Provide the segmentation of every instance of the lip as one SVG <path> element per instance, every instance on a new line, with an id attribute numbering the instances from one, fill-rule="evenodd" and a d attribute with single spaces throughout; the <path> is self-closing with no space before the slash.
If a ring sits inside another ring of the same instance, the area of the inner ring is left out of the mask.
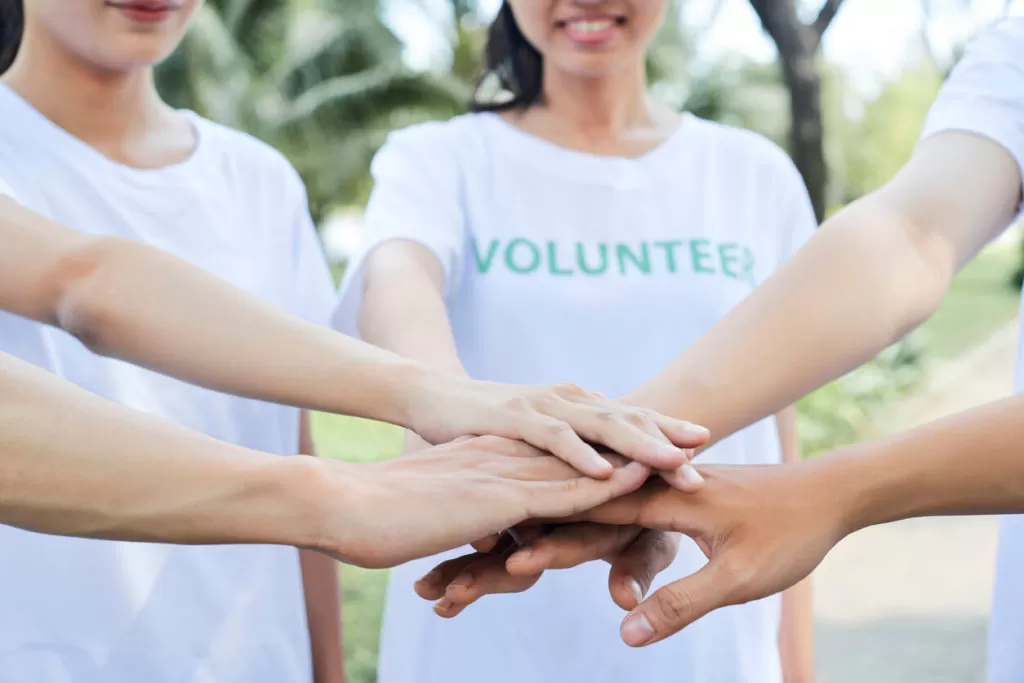
<path id="1" fill-rule="evenodd" d="M 591 47 L 602 46 L 615 38 L 621 28 L 626 22 L 626 18 L 620 15 L 608 14 L 588 14 L 574 16 L 556 20 L 555 27 L 562 32 L 573 42 L 584 47 Z M 602 24 L 604 28 L 594 28 Z"/>
<path id="2" fill-rule="evenodd" d="M 130 0 L 126 2 L 107 2 L 108 5 L 120 11 L 125 17 L 134 22 L 151 24 L 161 22 L 167 19 L 171 13 L 181 8 L 180 3 L 170 2 L 166 0 Z"/>

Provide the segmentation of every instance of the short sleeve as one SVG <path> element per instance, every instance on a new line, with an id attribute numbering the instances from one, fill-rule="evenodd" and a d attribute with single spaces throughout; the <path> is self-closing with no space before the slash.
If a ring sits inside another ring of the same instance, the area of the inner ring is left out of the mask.
<path id="1" fill-rule="evenodd" d="M 320 240 L 308 209 L 308 202 L 305 190 L 296 173 L 294 178 L 299 185 L 299 196 L 294 211 L 292 242 L 292 313 L 319 325 L 329 325 L 336 298 L 336 292 L 328 263 Z"/>
<path id="2" fill-rule="evenodd" d="M 332 320 L 333 327 L 347 334 L 358 336 L 358 316 L 363 294 L 363 268 L 367 257 L 374 248 L 390 240 L 408 240 L 421 244 L 435 255 L 443 270 L 446 296 L 457 287 L 465 252 L 465 221 L 461 198 L 461 183 L 457 152 L 448 124 L 430 122 L 392 133 L 373 161 L 371 171 L 374 185 L 364 218 L 364 244 L 348 264 Z"/>
<path id="3" fill-rule="evenodd" d="M 1006 149 L 1016 161 L 1024 179 L 1024 17 L 1005 19 L 985 30 L 969 44 L 963 57 L 952 71 L 929 112 L 921 136 L 922 140 L 942 131 L 960 131 L 972 133 L 989 139 Z"/>

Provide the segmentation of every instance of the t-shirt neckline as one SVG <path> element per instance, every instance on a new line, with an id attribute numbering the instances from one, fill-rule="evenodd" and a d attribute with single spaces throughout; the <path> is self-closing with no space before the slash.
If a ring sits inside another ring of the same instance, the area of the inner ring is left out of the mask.
<path id="1" fill-rule="evenodd" d="M 658 166 L 662 158 L 676 159 L 679 145 L 693 135 L 698 119 L 688 112 L 682 112 L 679 126 L 664 140 L 647 152 L 636 156 L 604 155 L 568 148 L 528 132 L 505 120 L 500 114 L 493 112 L 479 113 L 490 126 L 503 151 L 525 160 L 543 172 L 577 180 L 601 183 L 612 183 L 617 186 L 638 186 L 646 184 L 644 170 Z"/>
<path id="2" fill-rule="evenodd" d="M 22 110 L 24 117 L 30 125 L 34 125 L 44 134 L 58 140 L 62 147 L 61 154 L 72 154 L 88 162 L 100 164 L 106 167 L 112 172 L 138 180 L 149 178 L 155 179 L 189 170 L 202 159 L 208 146 L 203 128 L 203 119 L 193 111 L 185 109 L 176 110 L 189 120 L 196 138 L 196 143 L 191 153 L 180 161 L 155 168 L 140 168 L 131 166 L 112 159 L 94 147 L 58 125 L 43 114 L 8 85 L 0 81 L 0 96 L 11 100 L 12 105 Z"/>

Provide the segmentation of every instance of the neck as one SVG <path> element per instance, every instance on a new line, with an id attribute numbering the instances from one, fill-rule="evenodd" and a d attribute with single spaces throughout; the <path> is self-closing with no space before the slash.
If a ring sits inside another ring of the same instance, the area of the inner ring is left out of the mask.
<path id="1" fill-rule="evenodd" d="M 647 98 L 644 69 L 642 63 L 638 68 L 626 70 L 601 78 L 580 78 L 545 66 L 544 77 L 544 107 L 548 109 L 569 127 L 588 136 L 617 136 L 637 128 L 646 128 L 655 124 L 655 113 Z"/>
<path id="2" fill-rule="evenodd" d="M 10 87 L 46 117 L 79 139 L 100 148 L 139 136 L 152 124 L 168 114 L 168 108 L 157 95 L 150 67 L 123 71 L 105 70 L 86 62 L 40 31 L 27 30 L 16 60 L 0 80 Z"/>

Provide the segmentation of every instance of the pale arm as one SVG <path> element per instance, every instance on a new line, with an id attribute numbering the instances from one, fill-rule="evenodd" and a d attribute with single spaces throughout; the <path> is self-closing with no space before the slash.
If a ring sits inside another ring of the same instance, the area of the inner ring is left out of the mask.
<path id="1" fill-rule="evenodd" d="M 563 462 L 520 443 L 493 437 L 463 439 L 394 461 L 357 466 L 310 457 L 273 456 L 230 445 L 108 402 L 22 361 L 0 353 L 0 523 L 43 533 L 121 540 L 187 544 L 248 543 L 290 545 L 318 550 L 359 566 L 386 567 L 453 548 L 535 517 L 564 517 L 637 489 L 650 473 L 636 462 L 617 468 L 606 481 L 584 477 Z"/>
<path id="2" fill-rule="evenodd" d="M 1020 198 L 1021 176 L 1014 159 L 999 145 L 972 134 L 945 132 L 927 139 L 897 176 L 882 189 L 850 205 L 828 220 L 808 243 L 777 272 L 704 335 L 672 365 L 634 395 L 632 399 L 669 415 L 682 415 L 708 427 L 716 441 L 789 405 L 810 391 L 862 363 L 918 325 L 937 308 L 955 271 L 1010 222 Z"/>
<path id="3" fill-rule="evenodd" d="M 810 683 L 815 680 L 814 642 L 813 585 L 810 577 L 783 592 L 779 636 L 780 659 L 785 683 Z M 790 406 L 776 416 L 783 464 L 801 463 L 802 458 L 796 419 L 796 410 L 794 406 Z"/>
<path id="4" fill-rule="evenodd" d="M 342 683 L 346 680 L 341 625 L 341 599 L 339 587 L 338 564 L 334 558 L 311 549 L 300 549 L 300 560 L 315 683 Z M 300 419 L 300 432 L 299 453 L 315 457 L 316 453 L 311 433 L 309 415 L 303 410 Z"/>
<path id="5" fill-rule="evenodd" d="M 367 255 L 363 274 L 362 297 L 358 320 L 360 335 L 369 342 L 455 376 L 466 377 L 467 373 L 460 362 L 443 295 L 444 274 L 438 259 L 425 247 L 409 240 L 391 240 L 377 246 Z M 673 426 L 662 422 L 660 417 L 600 398 L 602 416 L 591 424 L 591 432 L 577 428 L 579 434 L 652 466 L 674 470 L 685 462 L 677 450 L 668 445 L 666 435 L 679 445 L 696 441 L 703 443 L 707 431 L 681 423 L 675 434 L 670 434 Z M 535 445 L 553 447 L 562 436 L 552 430 L 550 443 L 545 444 L 543 435 L 529 441 Z M 406 450 L 415 450 L 423 443 L 413 435 L 406 442 Z M 639 436 L 650 448 L 650 452 L 640 452 L 635 445 Z"/>
<path id="6" fill-rule="evenodd" d="M 630 457 L 649 462 L 685 461 L 685 453 L 653 440 L 622 420 L 627 411 L 606 407 L 588 393 L 573 386 L 515 387 L 454 377 L 310 323 L 281 310 L 168 253 L 131 240 L 88 235 L 69 230 L 25 208 L 6 196 L 0 197 L 0 309 L 68 330 L 95 352 L 129 361 L 196 384 L 228 393 L 305 408 L 385 420 L 411 429 L 433 443 L 446 442 L 463 435 L 486 434 L 519 438 L 558 455 L 591 476 L 608 477 L 611 469 L 580 436 L 588 436 Z M 678 446 L 689 447 L 703 442 L 707 432 L 660 416 L 658 424 Z M 611 425 L 599 418 L 609 412 L 622 422 Z"/>

